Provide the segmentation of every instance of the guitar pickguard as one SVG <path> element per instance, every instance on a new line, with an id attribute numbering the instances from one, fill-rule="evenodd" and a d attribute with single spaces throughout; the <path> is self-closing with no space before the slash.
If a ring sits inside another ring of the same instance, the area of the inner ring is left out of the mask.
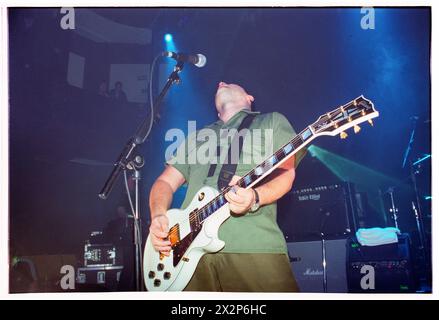
<path id="1" fill-rule="evenodd" d="M 201 230 L 201 228 L 192 231 L 182 239 L 178 242 L 176 243 L 172 246 L 173 254 L 173 266 L 176 267 L 179 262 L 180 262 L 187 250 Z"/>

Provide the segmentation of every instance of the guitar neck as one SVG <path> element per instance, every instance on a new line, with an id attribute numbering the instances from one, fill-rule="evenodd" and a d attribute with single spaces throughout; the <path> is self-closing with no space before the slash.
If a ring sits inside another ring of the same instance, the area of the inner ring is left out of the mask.
<path id="1" fill-rule="evenodd" d="M 263 162 L 256 167 L 250 171 L 239 180 L 238 179 L 237 185 L 241 187 L 246 189 L 250 188 L 256 184 L 267 176 L 284 162 L 295 154 L 311 141 L 313 136 L 313 131 L 308 127 L 302 131 L 298 134 L 291 140 L 280 148 Z"/>
<path id="2" fill-rule="evenodd" d="M 267 176 L 284 162 L 295 154 L 304 147 L 312 140 L 313 140 L 314 134 L 311 127 L 307 127 L 279 149 L 260 164 L 250 171 L 237 181 L 237 185 L 246 189 L 250 188 L 256 184 Z M 194 219 L 200 224 L 211 215 L 228 202 L 225 198 L 225 194 L 230 191 L 232 187 L 228 187 L 220 192 L 220 194 L 203 207 L 192 214 L 198 215 Z"/>

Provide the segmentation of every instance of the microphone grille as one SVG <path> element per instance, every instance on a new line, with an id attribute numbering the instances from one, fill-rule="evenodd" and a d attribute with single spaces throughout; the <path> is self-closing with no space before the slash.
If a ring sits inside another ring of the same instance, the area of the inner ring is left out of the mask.
<path id="1" fill-rule="evenodd" d="M 202 54 L 197 54 L 198 60 L 196 64 L 195 62 L 195 66 L 200 67 L 200 68 L 205 66 L 207 62 L 207 57 Z"/>

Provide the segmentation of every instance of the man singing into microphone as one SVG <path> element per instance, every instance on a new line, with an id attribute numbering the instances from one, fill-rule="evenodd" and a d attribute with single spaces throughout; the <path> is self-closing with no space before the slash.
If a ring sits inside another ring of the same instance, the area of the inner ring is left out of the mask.
<path id="1" fill-rule="evenodd" d="M 190 291 L 215 291 L 274 292 L 297 292 L 298 288 L 290 267 L 285 239 L 276 222 L 277 208 L 275 202 L 291 189 L 295 176 L 295 169 L 306 151 L 302 150 L 286 161 L 272 173 L 252 188 L 246 189 L 235 186 L 226 196 L 231 212 L 231 217 L 222 224 L 219 230 L 219 238 L 226 243 L 224 248 L 217 253 L 205 254 L 200 261 L 192 278 L 185 290 Z M 263 136 L 260 146 L 256 147 L 245 137 L 239 162 L 236 167 L 236 172 L 229 184 L 234 185 L 239 178 L 259 164 L 241 161 L 248 155 L 253 160 L 252 153 L 264 148 L 266 144 L 272 144 L 273 151 L 280 148 L 295 136 L 295 132 L 286 118 L 279 113 L 261 114 L 252 110 L 253 97 L 238 85 L 220 82 L 215 97 L 215 102 L 219 120 L 207 127 L 219 134 L 221 129 L 239 128 L 244 119 L 249 115 L 253 115 L 248 130 L 261 129 L 262 134 L 270 129 L 272 134 Z M 217 183 L 222 167 L 221 162 L 214 168 L 209 164 L 193 164 L 177 162 L 170 159 L 165 169 L 155 182 L 150 193 L 150 203 L 151 219 L 150 234 L 154 248 L 167 255 L 171 249 L 170 242 L 166 240 L 169 229 L 168 220 L 165 215 L 171 204 L 174 192 L 184 183 L 188 184 L 187 193 L 182 207 L 185 208 L 200 188 L 207 185 L 218 189 Z M 194 150 L 188 150 L 186 142 L 179 147 L 184 148 L 185 160 Z M 220 145 L 227 150 L 231 145 Z"/>

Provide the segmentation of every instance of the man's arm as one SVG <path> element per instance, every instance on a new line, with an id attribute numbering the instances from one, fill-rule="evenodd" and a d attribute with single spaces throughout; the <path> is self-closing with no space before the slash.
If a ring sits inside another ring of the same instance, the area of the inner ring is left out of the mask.
<path id="1" fill-rule="evenodd" d="M 264 183 L 256 188 L 259 196 L 259 202 L 261 206 L 273 203 L 279 199 L 291 189 L 295 178 L 295 171 L 294 167 L 295 161 L 295 156 L 287 160 L 272 173 Z M 230 206 L 230 210 L 236 214 L 246 214 L 255 202 L 255 196 L 254 192 L 251 188 L 246 190 L 237 186 L 235 188 L 235 192 L 231 191 L 226 194 L 226 198 Z M 229 185 L 235 185 L 237 181 L 241 177 L 235 176 Z"/>
<path id="2" fill-rule="evenodd" d="M 179 187 L 185 183 L 185 179 L 183 175 L 176 169 L 172 165 L 167 165 L 165 169 L 161 175 L 157 179 L 153 185 L 151 189 L 149 201 L 151 216 L 151 221 L 158 215 L 165 214 L 169 208 L 172 202 L 173 194 Z"/>
<path id="3" fill-rule="evenodd" d="M 152 186 L 149 199 L 149 203 L 151 215 L 151 221 L 150 232 L 152 244 L 156 250 L 162 252 L 167 255 L 169 255 L 171 242 L 167 240 L 169 229 L 168 220 L 165 214 L 170 207 L 173 198 L 173 194 L 185 181 L 184 176 L 176 169 L 170 165 L 168 165 L 161 175 L 157 179 Z"/>
<path id="4" fill-rule="evenodd" d="M 292 188 L 295 177 L 295 171 L 294 167 L 295 161 L 295 156 L 287 160 L 272 173 L 271 176 L 268 176 L 268 181 L 261 185 L 255 188 L 258 193 L 261 206 L 273 203 L 279 199 L 287 193 Z"/>

